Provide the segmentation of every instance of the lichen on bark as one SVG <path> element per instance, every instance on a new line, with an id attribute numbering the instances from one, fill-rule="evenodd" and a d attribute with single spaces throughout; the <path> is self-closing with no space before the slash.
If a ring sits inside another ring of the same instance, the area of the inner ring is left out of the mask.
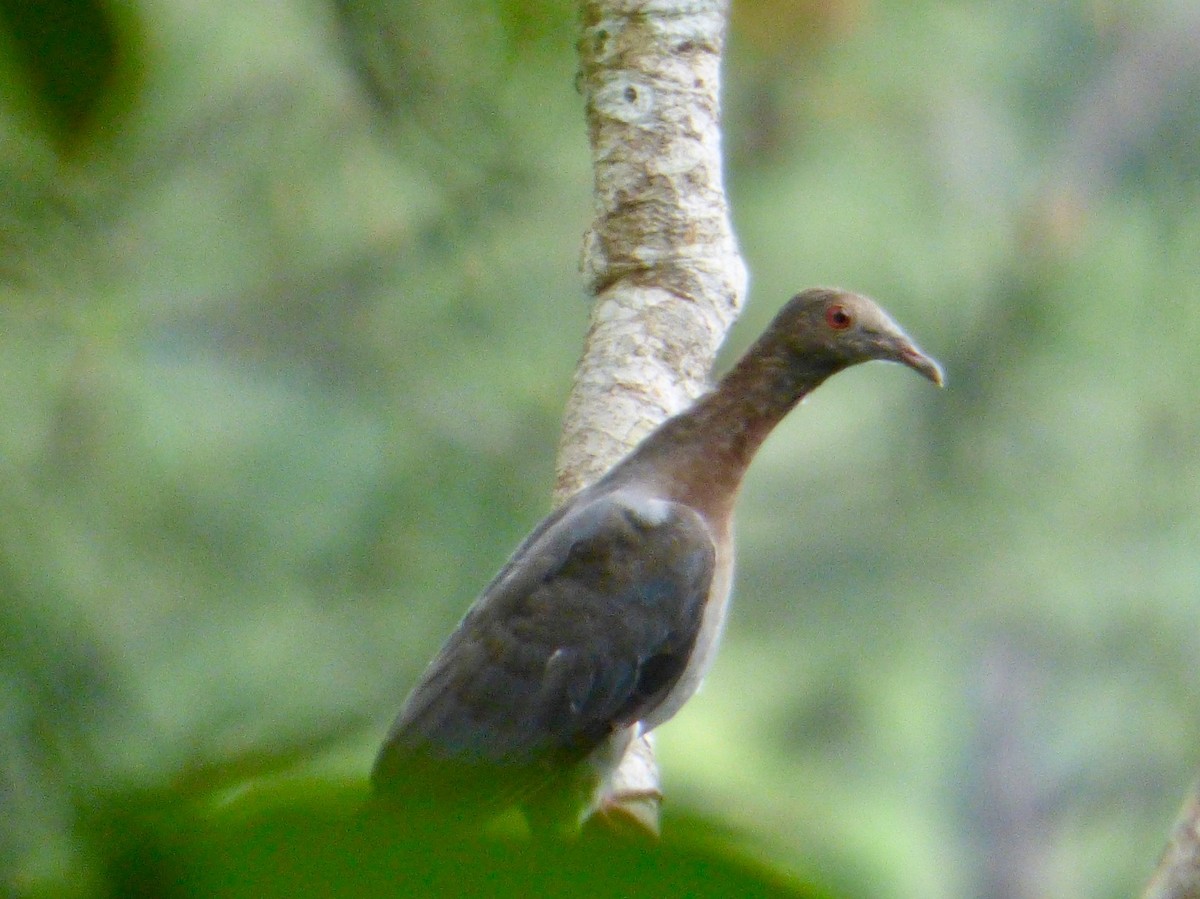
<path id="1" fill-rule="evenodd" d="M 581 267 L 586 287 L 595 299 L 583 354 L 565 410 L 556 481 L 556 498 L 559 502 L 599 476 L 664 419 L 686 407 L 704 389 L 716 352 L 744 302 L 747 274 L 732 229 L 724 186 L 721 150 L 720 68 L 728 14 L 727 0 L 583 0 L 579 74 L 594 170 L 595 217 L 583 241 Z M 658 775 L 649 741 L 636 744 L 618 773 L 606 802 L 628 800 L 624 811 L 650 830 L 657 830 Z"/>

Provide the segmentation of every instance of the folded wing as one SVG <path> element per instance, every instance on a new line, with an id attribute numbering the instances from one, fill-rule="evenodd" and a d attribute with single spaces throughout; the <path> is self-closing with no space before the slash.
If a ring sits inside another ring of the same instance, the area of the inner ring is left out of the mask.
<path id="1" fill-rule="evenodd" d="M 712 535 L 698 514 L 686 506 L 625 490 L 590 496 L 584 493 L 530 536 L 469 612 L 410 695 L 376 763 L 373 780 L 380 795 L 421 795 L 433 800 L 436 793 L 525 793 L 590 752 L 611 734 L 644 718 L 670 691 L 684 669 L 693 646 L 712 579 L 715 553 Z"/>

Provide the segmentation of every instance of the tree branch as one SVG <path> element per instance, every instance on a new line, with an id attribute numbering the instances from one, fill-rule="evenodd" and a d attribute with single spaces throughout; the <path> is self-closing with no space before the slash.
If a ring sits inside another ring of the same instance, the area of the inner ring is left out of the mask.
<path id="1" fill-rule="evenodd" d="M 581 265 L 587 288 L 596 297 L 588 335 L 565 411 L 556 482 L 556 500 L 561 501 L 603 473 L 661 421 L 682 409 L 703 390 L 719 344 L 743 305 L 747 276 L 732 230 L 722 177 L 719 82 L 728 0 L 583 0 L 580 71 L 594 171 L 595 219 L 584 239 Z M 600 799 L 607 818 L 624 813 L 647 830 L 657 831 L 659 797 L 657 768 L 648 738 L 635 744 Z"/>
<path id="2" fill-rule="evenodd" d="M 1142 899 L 1200 899 L 1200 781 L 1196 781 L 1189 792 L 1172 830 L 1168 844 L 1151 879 L 1142 895 Z"/>

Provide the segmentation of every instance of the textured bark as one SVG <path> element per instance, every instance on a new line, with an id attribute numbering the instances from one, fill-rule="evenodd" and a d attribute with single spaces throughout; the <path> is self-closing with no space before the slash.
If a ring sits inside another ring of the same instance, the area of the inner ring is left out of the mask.
<path id="1" fill-rule="evenodd" d="M 743 304 L 747 275 L 733 235 L 722 178 L 719 88 L 720 65 L 727 19 L 728 0 L 583 0 L 579 82 L 584 97 L 594 171 L 595 219 L 584 239 L 581 265 L 587 288 L 596 297 L 589 331 L 565 412 L 556 479 L 556 498 L 559 502 L 599 476 L 664 419 L 681 410 L 703 390 L 718 347 Z M 658 818 L 658 771 L 648 739 L 633 746 L 603 798 L 607 816 L 620 811 L 654 832 Z"/>

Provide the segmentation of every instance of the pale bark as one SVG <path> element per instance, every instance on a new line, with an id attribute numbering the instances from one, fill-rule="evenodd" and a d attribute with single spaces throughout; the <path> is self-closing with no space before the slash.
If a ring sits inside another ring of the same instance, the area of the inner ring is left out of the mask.
<path id="1" fill-rule="evenodd" d="M 1161 858 L 1158 867 L 1142 895 L 1142 899 L 1200 899 L 1200 780 L 1191 788 L 1172 830 L 1168 845 Z"/>
<path id="2" fill-rule="evenodd" d="M 717 349 L 744 302 L 747 274 L 732 231 L 722 177 L 719 88 L 721 56 L 727 20 L 728 0 L 583 0 L 580 75 L 594 168 L 595 219 L 583 242 L 582 273 L 595 301 L 583 355 L 565 411 L 556 482 L 556 500 L 560 501 L 599 476 L 664 419 L 681 410 L 704 389 Z M 650 831 L 658 828 L 658 770 L 648 740 L 636 744 L 623 762 L 606 803 L 621 808 Z"/>

